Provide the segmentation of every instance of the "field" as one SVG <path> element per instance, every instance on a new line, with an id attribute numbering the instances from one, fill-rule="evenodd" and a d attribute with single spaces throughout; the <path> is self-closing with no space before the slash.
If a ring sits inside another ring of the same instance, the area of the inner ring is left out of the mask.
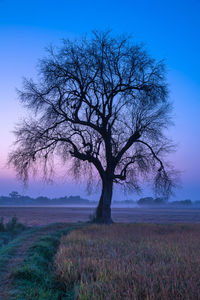
<path id="1" fill-rule="evenodd" d="M 187 300 L 200 299 L 200 258 L 199 254 L 200 242 L 200 218 L 199 210 L 189 209 L 129 209 L 113 209 L 113 218 L 117 223 L 108 226 L 90 224 L 86 222 L 94 210 L 90 208 L 26 207 L 0 207 L 0 300 L 31 300 L 35 299 L 42 300 L 91 300 L 113 300 L 117 299 L 138 300 Z"/>
<path id="2" fill-rule="evenodd" d="M 46 225 L 50 223 L 61 222 L 71 223 L 80 221 L 83 222 L 88 221 L 90 215 L 94 212 L 94 208 L 66 207 L 0 207 L 0 218 L 3 217 L 6 221 L 15 216 L 24 224 L 29 226 L 42 225 Z M 186 209 L 180 209 L 146 208 L 113 208 L 112 211 L 113 220 L 116 222 L 120 222 L 131 223 L 135 222 L 144 223 L 164 223 L 162 224 L 171 223 L 200 223 L 200 209 L 194 209 L 190 208 Z"/>
<path id="3" fill-rule="evenodd" d="M 87 299 L 94 300 L 102 300 L 106 299 L 111 300 L 127 300 L 131 299 L 144 300 L 155 299 L 153 300 L 184 299 L 200 299 L 200 258 L 199 254 L 200 238 L 200 225 L 172 225 L 138 224 L 114 224 L 109 226 L 102 225 L 93 225 L 87 228 L 72 232 L 67 236 L 62 238 L 60 246 L 55 258 L 55 268 L 57 276 L 66 288 L 66 292 L 72 287 L 76 295 L 76 299 L 83 300 Z"/>

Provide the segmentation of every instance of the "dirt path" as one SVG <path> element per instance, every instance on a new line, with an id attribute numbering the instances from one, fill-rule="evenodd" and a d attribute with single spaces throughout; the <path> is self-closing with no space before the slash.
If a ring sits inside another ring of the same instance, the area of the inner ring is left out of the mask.
<path id="1" fill-rule="evenodd" d="M 40 239 L 44 236 L 54 232 L 57 231 L 62 230 L 68 226 L 67 224 L 56 224 L 48 227 L 41 228 L 41 229 L 37 231 L 32 235 L 31 235 L 25 240 L 23 242 L 17 249 L 16 253 L 15 254 L 11 259 L 8 264 L 6 269 L 7 270 L 0 273 L 0 300 L 9 300 L 9 298 L 8 293 L 11 287 L 11 275 L 12 271 L 20 265 L 24 260 L 29 249 L 36 241 Z"/>

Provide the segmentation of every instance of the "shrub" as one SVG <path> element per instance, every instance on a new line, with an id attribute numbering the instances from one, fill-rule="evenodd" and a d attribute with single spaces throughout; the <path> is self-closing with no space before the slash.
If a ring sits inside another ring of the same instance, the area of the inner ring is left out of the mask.
<path id="1" fill-rule="evenodd" d="M 0 232 L 4 232 L 5 230 L 4 220 L 3 217 L 1 217 L 0 222 Z"/>
<path id="2" fill-rule="evenodd" d="M 5 225 L 4 221 L 3 217 L 1 217 L 0 222 L 0 232 L 9 232 L 20 231 L 25 229 L 25 225 L 22 224 L 18 222 L 18 218 L 15 216 L 11 218 Z"/>

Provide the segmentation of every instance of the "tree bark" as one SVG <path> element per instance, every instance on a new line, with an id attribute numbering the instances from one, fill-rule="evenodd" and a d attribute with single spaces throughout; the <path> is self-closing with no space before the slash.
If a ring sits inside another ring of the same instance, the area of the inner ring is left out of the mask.
<path id="1" fill-rule="evenodd" d="M 113 186 L 113 181 L 107 177 L 105 177 L 102 181 L 102 191 L 98 206 L 96 210 L 95 222 L 98 223 L 110 224 L 114 222 L 113 221 L 111 217 L 111 205 Z"/>

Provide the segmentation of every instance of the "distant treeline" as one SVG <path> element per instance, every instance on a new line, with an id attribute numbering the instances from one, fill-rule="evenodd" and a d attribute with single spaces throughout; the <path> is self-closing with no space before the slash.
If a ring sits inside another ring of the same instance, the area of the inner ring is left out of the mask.
<path id="1" fill-rule="evenodd" d="M 37 206 L 44 205 L 42 206 L 48 205 L 46 206 L 53 205 L 84 205 L 88 206 L 93 205 L 97 205 L 97 201 L 90 201 L 79 196 L 66 196 L 58 198 L 50 198 L 42 196 L 35 198 L 30 197 L 21 195 L 18 192 L 14 191 L 7 196 L 0 196 L 0 205 L 8 205 Z M 164 198 L 159 198 L 145 197 L 140 199 L 137 201 L 130 200 L 118 201 L 113 201 L 113 206 L 132 206 L 130 205 L 137 206 L 168 206 L 166 207 L 173 206 L 186 206 L 184 207 L 193 206 L 200 206 L 200 201 L 193 202 L 188 199 L 186 200 L 169 202 Z"/>
<path id="2" fill-rule="evenodd" d="M 144 198 L 140 198 L 137 202 L 138 205 L 145 206 L 189 206 L 196 205 L 200 206 L 200 201 L 197 201 L 193 202 L 189 199 L 177 201 L 172 201 L 168 202 L 165 198 L 155 198 L 155 199 L 151 197 L 146 197 Z"/>
<path id="3" fill-rule="evenodd" d="M 0 196 L 0 205 L 31 205 L 29 206 L 36 205 L 67 205 L 76 204 L 74 205 L 82 204 L 86 204 L 90 205 L 91 202 L 89 200 L 81 198 L 80 196 L 72 196 L 66 197 L 68 196 L 57 198 L 50 198 L 42 196 L 35 198 L 34 198 L 27 196 L 23 196 L 14 191 L 9 194 L 9 196 Z"/>

